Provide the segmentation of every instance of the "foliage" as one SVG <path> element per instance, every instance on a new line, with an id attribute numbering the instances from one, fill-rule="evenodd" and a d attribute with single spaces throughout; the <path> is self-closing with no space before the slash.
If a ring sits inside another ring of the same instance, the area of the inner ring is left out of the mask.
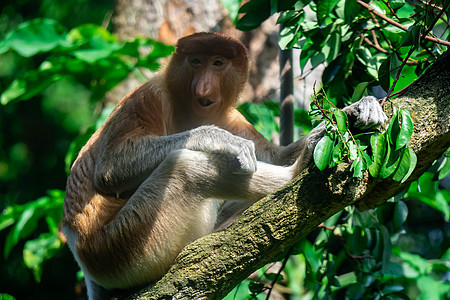
<path id="1" fill-rule="evenodd" d="M 52 84 L 65 76 L 72 76 L 77 81 L 85 85 L 92 93 L 91 100 L 95 102 L 100 101 L 106 93 L 123 80 L 133 71 L 137 72 L 139 67 L 145 67 L 152 70 L 157 69 L 159 65 L 155 59 L 171 54 L 172 48 L 156 42 L 147 38 L 137 38 L 133 41 L 127 42 L 119 42 L 115 36 L 98 25 L 82 25 L 67 32 L 60 24 L 53 20 L 47 19 L 34 19 L 21 25 L 6 36 L 0 45 L 0 54 L 4 53 L 9 50 L 13 50 L 18 54 L 24 57 L 30 57 L 39 54 L 49 54 L 35 70 L 26 71 L 15 79 L 1 94 L 0 102 L 5 105 L 11 102 L 26 100 L 42 92 Z M 149 47 L 153 48 L 148 55 L 141 55 L 139 49 L 143 47 Z"/>
<path id="2" fill-rule="evenodd" d="M 411 83 L 449 47 L 449 12 L 448 1 L 419 1 L 413 5 L 403 0 L 391 1 L 376 0 L 371 2 L 338 0 L 314 1 L 301 0 L 277 1 L 251 0 L 240 7 L 236 25 L 242 31 L 256 28 L 271 15 L 278 14 L 277 24 L 282 24 L 278 43 L 282 49 L 301 48 L 299 63 L 301 70 L 309 63 L 313 68 L 325 64 L 322 80 L 322 92 L 313 99 L 310 113 L 312 117 L 327 123 L 327 133 L 315 148 L 314 158 L 318 169 L 332 167 L 344 160 L 351 162 L 354 176 L 359 177 L 368 172 L 371 176 L 404 182 L 414 169 L 417 158 L 408 145 L 413 129 L 410 111 L 400 109 L 394 113 L 385 131 L 351 135 L 347 118 L 336 106 L 347 105 L 373 93 L 384 101 L 398 94 Z M 449 174 L 448 153 L 406 190 L 378 208 L 365 212 L 349 207 L 332 217 L 286 254 L 278 274 L 285 274 L 277 280 L 268 280 L 264 275 L 275 271 L 260 270 L 257 278 L 248 279 L 228 295 L 226 299 L 262 299 L 275 285 L 288 287 L 289 299 L 325 299 L 329 298 L 364 299 L 392 298 L 397 299 L 441 299 L 449 297 L 450 284 L 447 277 L 450 270 L 448 244 L 448 234 L 445 229 L 448 225 L 450 193 L 438 183 Z"/>
<path id="3" fill-rule="evenodd" d="M 302 70 L 309 61 L 313 68 L 325 63 L 325 68 L 322 78 L 322 83 L 328 98 L 333 104 L 347 104 L 359 99 L 377 86 L 381 86 L 385 91 L 399 91 L 412 82 L 450 45 L 448 41 L 448 1 L 432 1 L 429 6 L 423 2 L 413 5 L 402 0 L 391 2 L 379 0 L 370 2 L 370 7 L 360 0 L 356 1 L 336 0 L 314 1 L 301 0 L 277 1 L 253 0 L 243 5 L 238 12 L 243 15 L 236 22 L 238 29 L 247 30 L 257 28 L 264 20 L 275 13 L 279 14 L 277 23 L 283 25 L 278 43 L 282 49 L 291 48 L 301 49 L 299 64 Z M 430 30 L 433 30 L 433 37 L 424 38 Z M 400 70 L 403 76 L 397 76 Z"/>
<path id="4" fill-rule="evenodd" d="M 354 177 L 362 178 L 364 172 L 368 170 L 371 176 L 375 178 L 389 178 L 395 181 L 403 183 L 411 174 L 416 166 L 417 160 L 416 155 L 412 149 L 407 147 L 413 132 L 413 123 L 409 111 L 405 109 L 401 109 L 393 115 L 385 132 L 366 132 L 355 135 L 352 134 L 349 128 L 347 116 L 344 112 L 331 105 L 329 111 L 324 110 L 316 98 L 312 103 L 311 115 L 318 116 L 320 120 L 325 119 L 326 129 L 326 134 L 318 143 L 314 151 L 314 161 L 319 170 L 323 170 L 327 167 L 332 167 L 345 160 L 351 163 L 351 170 L 353 170 Z"/>

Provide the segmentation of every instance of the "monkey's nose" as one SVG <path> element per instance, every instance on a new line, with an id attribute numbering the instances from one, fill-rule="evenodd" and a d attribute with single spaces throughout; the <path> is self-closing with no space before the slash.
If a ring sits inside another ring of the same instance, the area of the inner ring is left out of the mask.
<path id="1" fill-rule="evenodd" d="M 203 84 L 199 83 L 196 88 L 196 96 L 204 98 L 208 98 L 206 97 L 209 96 L 211 92 L 211 88 L 207 84 Z"/>

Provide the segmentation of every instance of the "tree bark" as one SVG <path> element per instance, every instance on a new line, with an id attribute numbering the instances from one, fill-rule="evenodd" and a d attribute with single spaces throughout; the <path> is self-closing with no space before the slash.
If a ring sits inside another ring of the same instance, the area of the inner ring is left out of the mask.
<path id="1" fill-rule="evenodd" d="M 450 145 L 450 87 L 450 54 L 448 50 L 401 97 L 391 100 L 385 107 L 388 114 L 392 112 L 393 107 L 410 109 L 414 123 L 414 131 L 411 141 L 411 146 L 418 158 L 416 169 L 408 180 L 402 184 L 388 180 L 372 179 L 367 173 L 363 179 L 353 178 L 348 164 L 341 164 L 332 169 L 327 169 L 321 172 L 314 167 L 310 167 L 283 188 L 259 201 L 251 207 L 227 230 L 206 236 L 188 245 L 180 254 L 172 267 L 163 278 L 130 298 L 135 299 L 220 299 L 229 293 L 234 287 L 254 271 L 268 263 L 276 260 L 300 239 L 313 230 L 322 222 L 347 206 L 354 204 L 360 209 L 374 208 L 398 193 L 419 177 Z"/>

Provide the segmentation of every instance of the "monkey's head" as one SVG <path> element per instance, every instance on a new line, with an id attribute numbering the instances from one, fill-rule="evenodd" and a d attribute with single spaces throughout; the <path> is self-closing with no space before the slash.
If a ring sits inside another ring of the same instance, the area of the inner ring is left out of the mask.
<path id="1" fill-rule="evenodd" d="M 216 117 L 229 107 L 235 105 L 248 77 L 249 69 L 249 60 L 247 50 L 243 44 L 236 39 L 217 33 L 209 33 L 203 32 L 184 37 L 178 41 L 176 51 L 173 55 L 166 70 L 165 75 L 169 90 L 172 94 L 177 104 L 182 106 L 188 114 L 193 114 L 196 118 L 205 120 Z"/>

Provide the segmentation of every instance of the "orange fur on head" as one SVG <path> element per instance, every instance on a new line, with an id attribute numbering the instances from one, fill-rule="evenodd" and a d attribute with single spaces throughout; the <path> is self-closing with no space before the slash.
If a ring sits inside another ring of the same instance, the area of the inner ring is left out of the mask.
<path id="1" fill-rule="evenodd" d="M 224 35 L 220 33 L 216 33 L 200 32 L 202 33 L 197 33 L 181 38 L 177 44 L 177 53 L 188 55 L 193 54 L 218 55 L 224 56 L 225 58 L 232 59 L 240 58 L 244 61 L 248 61 L 248 52 L 244 45 L 239 41 L 233 38 Z"/>

